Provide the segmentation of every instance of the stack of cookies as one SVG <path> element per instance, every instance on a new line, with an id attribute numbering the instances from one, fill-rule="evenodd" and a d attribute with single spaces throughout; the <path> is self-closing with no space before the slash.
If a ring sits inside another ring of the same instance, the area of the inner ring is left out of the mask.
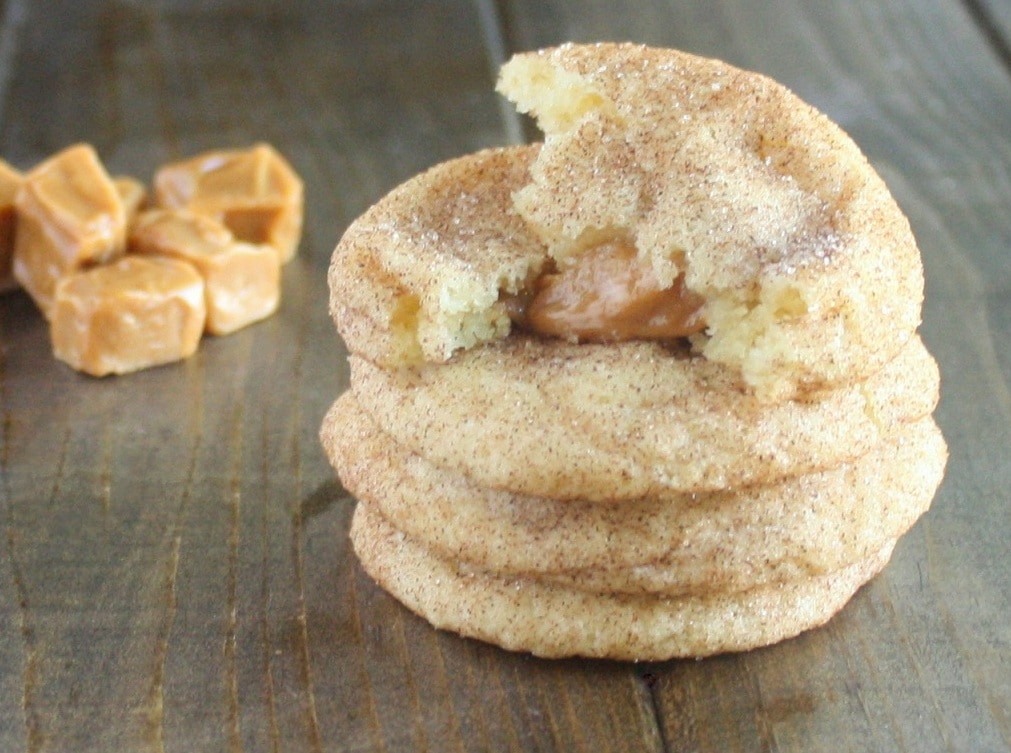
<path id="1" fill-rule="evenodd" d="M 562 47 L 515 56 L 503 69 L 498 87 L 545 130 L 544 143 L 484 151 L 436 166 L 395 189 L 351 225 L 334 252 L 329 279 L 333 317 L 350 353 L 351 388 L 334 402 L 320 430 L 323 444 L 345 487 L 359 500 L 350 535 L 363 567 L 383 588 L 435 625 L 512 649 L 553 657 L 573 655 L 641 660 L 703 655 L 767 645 L 823 623 L 886 564 L 897 540 L 927 508 L 943 475 L 947 448 L 931 416 L 938 397 L 938 369 L 916 333 L 922 300 L 922 267 L 908 224 L 881 180 L 838 127 L 768 78 L 676 51 L 604 44 Z"/>

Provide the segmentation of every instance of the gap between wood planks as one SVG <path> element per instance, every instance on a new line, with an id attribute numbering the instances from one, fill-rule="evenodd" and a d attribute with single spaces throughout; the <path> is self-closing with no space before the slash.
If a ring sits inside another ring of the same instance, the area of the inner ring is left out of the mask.
<path id="1" fill-rule="evenodd" d="M 474 0 L 485 45 L 492 79 L 496 79 L 500 68 L 516 50 L 515 37 L 511 30 L 509 19 L 503 0 Z M 539 131 L 530 118 L 525 118 L 516 111 L 512 104 L 503 97 L 499 97 L 498 101 L 507 143 L 515 145 L 527 143 L 540 137 Z"/>
<path id="2" fill-rule="evenodd" d="M 1008 72 L 1011 73 L 1011 40 L 1006 38 L 999 23 L 995 21 L 986 3 L 981 0 L 961 0 L 973 22 L 977 26 L 986 42 Z"/>
<path id="3" fill-rule="evenodd" d="M 21 31 L 26 13 L 24 5 L 25 0 L 8 0 L 0 6 L 0 128 L 5 124 L 7 92 L 11 74 L 18 51 Z"/>

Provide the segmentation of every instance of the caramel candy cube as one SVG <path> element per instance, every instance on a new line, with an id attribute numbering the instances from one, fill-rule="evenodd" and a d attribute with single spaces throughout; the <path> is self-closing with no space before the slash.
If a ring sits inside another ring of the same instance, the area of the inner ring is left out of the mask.
<path id="1" fill-rule="evenodd" d="M 140 212 L 145 208 L 147 201 L 147 189 L 141 181 L 129 176 L 117 176 L 113 178 L 113 182 L 124 206 L 127 228 L 131 227 Z"/>
<path id="2" fill-rule="evenodd" d="M 203 279 L 192 265 L 175 259 L 146 256 L 127 256 L 112 263 L 62 277 L 55 286 L 51 320 L 51 338 L 54 355 L 74 368 L 94 376 L 126 373 L 186 358 L 196 351 L 204 328 L 205 312 Z"/>
<path id="3" fill-rule="evenodd" d="M 184 208 L 214 217 L 225 224 L 239 240 L 256 244 L 267 244 L 275 248 L 283 265 L 294 256 L 301 236 L 304 198 L 302 181 L 289 164 L 277 151 L 267 144 L 258 144 L 248 149 L 207 152 L 183 161 L 163 166 L 154 177 L 154 191 L 158 205 L 167 208 Z"/>
<path id="4" fill-rule="evenodd" d="M 213 218 L 185 210 L 151 210 L 141 214 L 129 236 L 130 253 L 162 255 L 184 260 L 192 264 L 204 277 L 207 314 L 206 332 L 216 335 L 227 334 L 268 316 L 276 311 L 280 297 L 280 263 L 273 247 L 237 241 L 230 230 Z"/>
<path id="5" fill-rule="evenodd" d="M 31 296 L 48 318 L 57 281 L 62 277 L 91 265 L 110 261 L 125 253 L 125 232 L 126 218 L 121 197 L 91 145 L 80 144 L 65 149 L 28 172 L 15 200 L 17 220 L 13 264 L 14 276 Z"/>
<path id="6" fill-rule="evenodd" d="M 0 159 L 0 292 L 15 287 L 16 283 L 12 274 L 12 267 L 14 244 L 15 218 L 14 199 L 24 180 L 22 174 L 13 168 L 4 161 Z"/>

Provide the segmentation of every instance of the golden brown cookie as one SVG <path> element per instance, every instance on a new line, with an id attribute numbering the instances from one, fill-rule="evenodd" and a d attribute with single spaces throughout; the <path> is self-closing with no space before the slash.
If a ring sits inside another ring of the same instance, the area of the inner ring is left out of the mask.
<path id="1" fill-rule="evenodd" d="M 866 381 L 823 393 L 817 401 L 786 401 L 771 405 L 733 387 L 733 376 L 725 366 L 700 358 L 679 357 L 654 342 L 629 342 L 612 345 L 575 344 L 516 336 L 460 353 L 447 363 L 392 370 L 382 369 L 360 357 L 351 357 L 351 385 L 361 405 L 388 435 L 435 464 L 464 474 L 480 485 L 544 497 L 611 501 L 657 495 L 663 490 L 685 492 L 732 488 L 825 469 L 863 455 L 900 424 L 929 414 L 937 403 L 939 378 L 936 365 L 918 337 L 909 342 L 897 359 Z"/>
<path id="2" fill-rule="evenodd" d="M 424 361 L 443 362 L 455 352 L 507 336 L 512 326 L 500 299 L 500 291 L 517 292 L 532 270 L 538 270 L 547 258 L 543 247 L 512 208 L 512 192 L 528 180 L 526 166 L 538 150 L 533 146 L 485 151 L 441 164 L 403 183 L 361 216 L 348 228 L 333 254 L 329 275 L 331 313 L 348 349 L 376 363 L 391 367 Z"/>
<path id="3" fill-rule="evenodd" d="M 350 392 L 334 403 L 320 431 L 324 449 L 348 489 L 360 499 L 350 535 L 363 567 L 384 589 L 438 627 L 538 655 L 654 659 L 742 650 L 781 640 L 824 622 L 885 565 L 896 540 L 924 512 L 943 474 L 947 448 L 930 415 L 938 401 L 938 368 L 917 335 L 923 291 L 922 265 L 908 223 L 879 177 L 844 131 L 780 85 L 761 75 L 684 53 L 625 44 L 571 45 L 516 56 L 502 68 L 498 89 L 540 122 L 544 143 L 488 150 L 439 164 L 394 189 L 350 226 L 334 251 L 328 275 L 331 313 L 350 353 Z"/>
<path id="4" fill-rule="evenodd" d="M 791 478 L 771 485 L 707 494 L 669 494 L 621 503 L 561 501 L 492 490 L 472 484 L 464 477 L 441 470 L 381 432 L 349 391 L 334 402 L 322 425 L 321 442 L 347 490 L 435 554 L 503 575 L 529 575 L 584 590 L 680 594 L 745 589 L 759 584 L 826 573 L 864 558 L 904 532 L 926 511 L 943 474 L 947 452 L 939 430 L 929 417 L 908 425 L 858 460 L 820 473 Z"/>
<path id="5" fill-rule="evenodd" d="M 337 246 L 330 272 L 332 314 L 350 349 L 387 368 L 417 361 L 444 362 L 457 352 L 508 336 L 513 329 L 506 302 L 549 268 L 576 265 L 593 250 L 613 242 L 630 245 L 661 286 L 684 285 L 702 298 L 705 330 L 692 338 L 695 351 L 729 366 L 739 380 L 770 401 L 868 377 L 893 358 L 916 330 L 922 297 L 922 268 L 908 223 L 874 170 L 840 129 L 781 86 L 764 77 L 683 53 L 628 45 L 569 46 L 516 57 L 503 68 L 500 88 L 539 118 L 546 131 L 545 145 L 482 152 L 439 165 L 398 187 L 353 223 Z"/>
<path id="6" fill-rule="evenodd" d="M 603 236 L 626 235 L 663 282 L 683 274 L 688 288 L 705 298 L 706 334 L 696 339 L 696 347 L 708 358 L 739 368 L 749 386 L 774 398 L 801 389 L 864 378 L 890 361 L 919 325 L 923 283 L 920 256 L 906 219 L 882 181 L 849 137 L 835 124 L 769 77 L 678 51 L 627 44 L 568 45 L 515 56 L 501 70 L 498 89 L 537 119 L 545 132 L 545 145 L 531 167 L 532 181 L 515 195 L 516 210 L 535 228 L 555 259 L 581 254 Z"/>
<path id="7" fill-rule="evenodd" d="M 822 624 L 843 607 L 860 586 L 880 571 L 890 557 L 894 541 L 866 558 L 831 574 L 765 586 L 741 592 L 716 592 L 705 596 L 667 597 L 592 593 L 527 579 L 460 570 L 453 561 L 439 558 L 396 529 L 367 505 L 358 504 L 353 520 L 351 534 L 354 547 L 365 570 L 377 583 L 411 609 L 437 627 L 490 642 L 510 650 L 529 652 L 542 657 L 580 656 L 629 660 L 661 660 L 674 657 L 696 657 L 768 645 Z"/>

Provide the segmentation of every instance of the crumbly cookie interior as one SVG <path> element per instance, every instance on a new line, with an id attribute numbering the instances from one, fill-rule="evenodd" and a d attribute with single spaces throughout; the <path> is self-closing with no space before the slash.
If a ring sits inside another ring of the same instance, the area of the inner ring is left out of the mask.
<path id="1" fill-rule="evenodd" d="M 361 348 L 376 362 L 394 366 L 447 361 L 454 353 L 508 336 L 511 325 L 503 295 L 518 294 L 525 283 L 537 275 L 547 258 L 543 247 L 511 206 L 511 191 L 526 181 L 529 161 L 537 152 L 536 146 L 488 150 L 436 166 L 399 186 L 355 222 L 338 245 L 329 274 L 331 310 L 351 349 Z"/>

